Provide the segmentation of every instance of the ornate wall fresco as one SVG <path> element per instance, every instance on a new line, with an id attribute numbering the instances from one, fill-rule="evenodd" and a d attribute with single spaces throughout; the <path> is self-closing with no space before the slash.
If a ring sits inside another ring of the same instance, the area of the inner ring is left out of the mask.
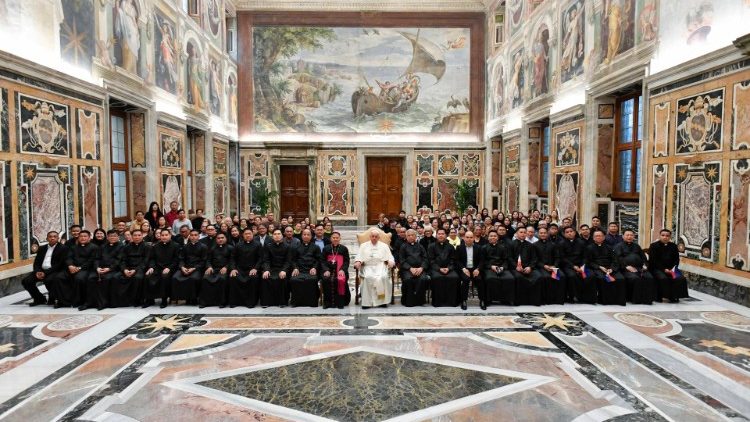
<path id="1" fill-rule="evenodd" d="M 504 196 L 506 207 L 505 205 L 506 211 L 511 212 L 519 209 L 520 193 L 520 181 L 518 175 L 508 176 L 505 179 L 505 189 Z"/>
<path id="2" fill-rule="evenodd" d="M 208 0 L 203 3 L 205 8 L 202 17 L 203 27 L 209 37 L 216 47 L 221 50 L 223 47 L 224 17 L 224 5 L 222 0 Z"/>
<path id="3" fill-rule="evenodd" d="M 102 200 L 100 180 L 100 168 L 96 166 L 78 166 L 79 175 L 78 182 L 78 222 L 83 228 L 92 232 L 99 227 L 102 220 Z M 144 208 L 135 208 L 138 209 L 146 209 Z"/>
<path id="4" fill-rule="evenodd" d="M 143 3 L 136 0 L 115 0 L 112 5 L 112 33 L 113 37 L 111 41 L 112 47 L 112 63 L 117 66 L 132 74 L 140 76 L 144 76 L 144 58 L 147 47 L 144 41 L 140 22 L 148 12 L 143 9 Z"/>
<path id="5" fill-rule="evenodd" d="M 209 88 L 209 99 L 210 109 L 212 114 L 218 116 L 222 115 L 224 83 L 223 82 L 223 75 L 220 61 L 216 58 L 212 57 L 209 62 L 209 78 L 208 82 Z"/>
<path id="6" fill-rule="evenodd" d="M 489 120 L 495 119 L 506 113 L 506 93 L 505 91 L 507 72 L 505 63 L 501 55 L 496 61 L 490 73 L 490 79 L 496 82 L 490 92 L 488 86 L 488 90 L 491 94 L 488 99 Z"/>
<path id="7" fill-rule="evenodd" d="M 179 74 L 179 67 L 178 60 L 181 53 L 180 44 L 176 38 L 177 33 L 174 22 L 167 18 L 161 12 L 154 12 L 154 21 L 155 55 L 154 59 L 155 73 L 155 82 L 156 86 L 175 95 L 181 90 Z"/>
<path id="8" fill-rule="evenodd" d="M 652 122 L 654 133 L 654 157 L 665 157 L 668 155 L 669 135 L 669 124 L 671 117 L 671 103 L 668 102 L 660 104 L 653 104 L 653 113 L 654 119 Z"/>
<path id="9" fill-rule="evenodd" d="M 95 54 L 95 25 L 94 0 L 61 0 L 64 18 L 60 28 L 60 50 L 62 58 L 66 61 L 74 65 L 87 69 L 91 69 L 92 58 Z"/>
<path id="10" fill-rule="evenodd" d="M 561 34 L 560 35 L 561 46 L 560 67 L 560 75 L 561 83 L 564 83 L 584 73 L 585 47 L 585 7 L 584 0 L 574 0 L 565 6 L 561 12 L 560 21 Z"/>
<path id="11" fill-rule="evenodd" d="M 228 158 L 228 145 L 215 139 L 212 147 L 213 155 L 213 172 L 214 194 L 214 213 L 227 213 L 229 206 Z"/>
<path id="12" fill-rule="evenodd" d="M 145 143 L 145 115 L 142 113 L 130 113 L 129 116 L 130 126 L 131 148 L 130 152 L 131 160 L 131 166 L 135 168 L 145 168 L 146 164 Z"/>
<path id="13" fill-rule="evenodd" d="M 162 200 L 161 205 L 162 209 L 170 209 L 170 202 L 176 201 L 182 207 L 184 203 L 183 200 L 183 176 L 180 174 L 169 174 L 161 173 L 161 184 Z"/>
<path id="14" fill-rule="evenodd" d="M 508 97 L 512 108 L 514 109 L 520 106 L 524 101 L 524 97 L 526 88 L 525 59 L 524 49 L 520 48 L 513 53 L 510 57 L 510 78 L 508 88 Z"/>
<path id="15" fill-rule="evenodd" d="M 189 39 L 185 45 L 186 63 L 186 74 L 187 102 L 199 110 L 206 109 L 207 105 L 206 90 L 205 81 L 208 79 L 205 70 L 208 66 L 204 58 L 203 48 L 200 43 L 193 39 Z"/>
<path id="16" fill-rule="evenodd" d="M 714 262 L 718 261 L 719 220 L 719 209 L 721 205 L 721 162 L 711 162 L 693 166 L 687 165 L 675 165 L 675 172 L 673 217 L 677 244 L 681 254 L 691 258 Z"/>
<path id="17" fill-rule="evenodd" d="M 99 113 L 78 108 L 76 116 L 76 123 L 77 157 L 80 158 L 98 160 L 100 157 L 100 145 L 99 141 L 101 138 L 101 117 Z"/>
<path id="18" fill-rule="evenodd" d="M 162 209 L 169 209 L 170 202 L 175 201 L 182 207 L 190 208 L 192 204 L 187 204 L 186 185 L 187 171 L 186 166 L 185 153 L 186 133 L 182 130 L 161 124 L 157 128 L 157 138 L 159 141 L 159 159 L 160 173 L 159 177 Z"/>
<path id="19" fill-rule="evenodd" d="M 531 82 L 530 89 L 532 98 L 538 97 L 549 92 L 550 69 L 550 57 L 551 53 L 550 44 L 550 29 L 546 24 L 542 23 L 534 30 L 533 39 L 530 50 L 529 65 L 529 73 L 531 76 Z"/>
<path id="20" fill-rule="evenodd" d="M 167 133 L 160 133 L 159 147 L 161 162 L 161 167 L 166 168 L 176 168 L 178 169 L 182 167 L 183 147 L 181 138 L 173 136 Z"/>
<path id="21" fill-rule="evenodd" d="M 560 132 L 555 135 L 554 142 L 556 166 L 559 167 L 575 166 L 579 164 L 581 133 L 580 128 L 575 128 L 568 131 Z"/>
<path id="22" fill-rule="evenodd" d="M 268 179 L 270 175 L 270 164 L 268 154 L 265 150 L 241 150 L 240 154 L 242 186 L 243 186 L 241 200 L 244 214 L 248 214 L 251 212 L 258 212 L 259 208 L 256 199 L 256 193 L 258 190 L 268 186 Z"/>
<path id="23" fill-rule="evenodd" d="M 585 139 L 585 122 L 580 115 L 563 122 L 552 123 L 551 132 L 551 137 L 549 181 L 549 209 L 557 210 L 560 218 L 571 217 L 577 223 L 584 206 L 595 206 L 595 204 L 581 204 L 581 178 L 585 167 L 581 155 L 581 139 Z"/>
<path id="24" fill-rule="evenodd" d="M 568 218 L 572 218 L 574 222 L 577 220 L 579 205 L 579 172 L 572 172 L 570 173 L 559 173 L 555 174 L 554 185 L 555 189 L 554 198 L 555 209 L 558 213 L 560 219 Z"/>
<path id="25" fill-rule="evenodd" d="M 433 132 L 469 133 L 470 123 L 470 29 L 457 27 L 433 28 L 402 28 L 255 26 L 252 30 L 255 65 L 253 69 L 254 103 L 254 129 L 258 132 L 428 133 Z"/>
<path id="26" fill-rule="evenodd" d="M 597 171 L 597 184 L 596 192 L 598 197 L 607 197 L 611 195 L 612 187 L 612 162 L 613 154 L 612 141 L 614 134 L 614 124 L 599 124 L 598 129 Z"/>
<path id="27" fill-rule="evenodd" d="M 639 208 L 637 202 L 613 202 L 614 214 L 614 221 L 618 223 L 620 227 L 620 231 L 623 232 L 626 230 L 634 230 L 637 242 L 639 230 Z"/>

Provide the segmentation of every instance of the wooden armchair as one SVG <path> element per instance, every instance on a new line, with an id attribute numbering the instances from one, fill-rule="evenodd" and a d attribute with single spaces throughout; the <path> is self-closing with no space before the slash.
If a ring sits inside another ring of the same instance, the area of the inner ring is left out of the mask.
<path id="1" fill-rule="evenodd" d="M 366 242 L 370 241 L 369 232 L 373 229 L 380 231 L 380 241 L 384 243 L 390 247 L 392 235 L 391 233 L 385 233 L 377 227 L 372 227 L 357 235 L 358 244 L 361 245 Z M 359 272 L 359 270 L 355 269 L 355 304 L 359 304 L 361 296 L 359 290 L 361 282 Z M 395 298 L 394 298 L 397 269 L 394 266 L 390 274 L 392 283 L 391 300 L 390 304 L 395 304 Z"/>

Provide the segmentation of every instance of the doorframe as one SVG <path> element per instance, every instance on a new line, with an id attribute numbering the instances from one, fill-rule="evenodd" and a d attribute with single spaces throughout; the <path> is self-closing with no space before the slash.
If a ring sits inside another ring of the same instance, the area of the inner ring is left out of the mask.
<path id="1" fill-rule="evenodd" d="M 358 173 L 362 176 L 357 179 L 357 205 L 358 220 L 357 224 L 360 226 L 368 226 L 367 221 L 367 158 L 401 158 L 405 161 L 402 167 L 402 201 L 401 208 L 408 212 L 414 207 L 414 184 L 409 182 L 415 179 L 414 174 L 415 150 L 412 148 L 391 148 L 386 148 L 382 147 L 375 149 L 376 148 L 357 149 L 357 167 Z"/>
<path id="2" fill-rule="evenodd" d="M 271 165 L 270 189 L 280 192 L 280 184 L 281 178 L 280 176 L 281 166 L 292 165 L 308 167 L 308 186 L 309 190 L 308 199 L 308 213 L 311 223 L 317 222 L 317 215 L 315 212 L 314 199 L 317 194 L 317 161 L 313 156 L 312 158 L 300 159 L 274 158 Z M 280 208 L 280 195 L 277 195 L 272 201 L 272 207 L 279 222 L 282 218 Z"/>

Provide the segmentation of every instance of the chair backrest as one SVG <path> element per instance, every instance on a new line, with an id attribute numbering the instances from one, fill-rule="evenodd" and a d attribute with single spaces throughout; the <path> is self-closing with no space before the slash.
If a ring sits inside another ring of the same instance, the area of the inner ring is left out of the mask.
<path id="1" fill-rule="evenodd" d="M 389 246 L 390 246 L 392 234 L 390 233 L 386 233 L 374 226 L 357 235 L 357 240 L 360 245 L 370 240 L 370 231 L 373 229 L 377 230 L 380 234 L 380 241 L 384 243 Z"/>

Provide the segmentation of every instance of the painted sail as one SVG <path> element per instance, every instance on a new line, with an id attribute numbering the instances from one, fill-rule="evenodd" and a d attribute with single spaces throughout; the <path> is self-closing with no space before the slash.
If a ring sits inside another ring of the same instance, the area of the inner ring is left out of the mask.
<path id="1" fill-rule="evenodd" d="M 411 63 L 404 73 L 424 73 L 434 75 L 438 83 L 444 75 L 446 70 L 446 64 L 443 52 L 439 46 L 428 40 L 424 39 L 420 39 L 418 34 L 414 35 L 409 33 L 398 32 L 413 44 L 413 57 Z"/>

